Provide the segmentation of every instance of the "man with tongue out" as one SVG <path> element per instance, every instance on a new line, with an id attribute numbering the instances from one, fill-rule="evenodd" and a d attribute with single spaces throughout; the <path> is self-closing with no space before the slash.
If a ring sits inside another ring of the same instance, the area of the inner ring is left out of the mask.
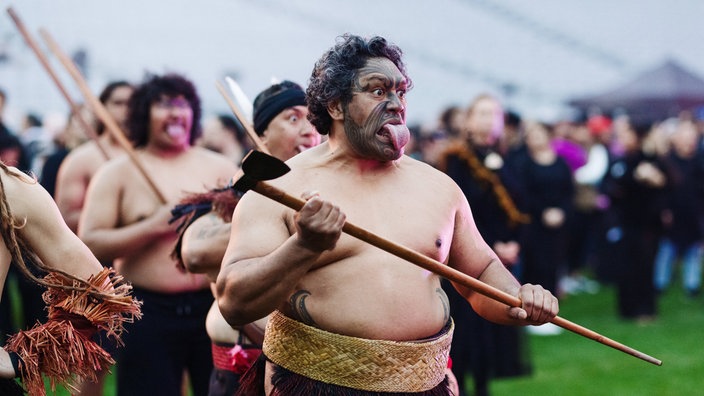
<path id="1" fill-rule="evenodd" d="M 434 168 L 403 154 L 410 135 L 405 123 L 407 92 L 412 87 L 401 58 L 401 50 L 380 37 L 366 38 L 346 34 L 315 64 L 306 94 L 310 120 L 320 133 L 329 135 L 327 141 L 288 160 L 292 171 L 269 183 L 308 201 L 298 213 L 256 193 L 244 194 L 233 214 L 231 236 L 217 283 L 219 309 L 231 325 L 245 324 L 269 314 L 262 354 L 254 369 L 246 373 L 239 395 L 379 395 L 385 392 L 424 395 L 451 395 L 445 376 L 453 327 L 447 297 L 440 286 L 440 277 L 341 232 L 346 219 L 383 237 L 435 259 L 521 299 L 522 307 L 510 308 L 458 285 L 454 285 L 480 315 L 499 323 L 520 325 L 541 324 L 551 320 L 558 312 L 557 298 L 538 285 L 520 285 L 478 233 L 465 195 L 451 179 Z M 263 390 L 244 387 L 257 375 L 262 376 L 252 384 L 263 384 Z"/>
<path id="2" fill-rule="evenodd" d="M 124 156 L 110 161 L 100 168 L 90 183 L 78 230 L 79 236 L 102 262 L 115 260 L 115 269 L 134 285 L 134 294 L 143 304 L 143 320 L 133 324 L 124 338 L 126 347 L 117 354 L 117 395 L 181 395 L 183 372 L 187 369 L 194 395 L 206 395 L 212 363 L 209 339 L 205 330 L 205 319 L 213 298 L 206 275 L 181 272 L 170 254 L 177 237 L 176 224 L 169 224 L 171 209 L 185 193 L 194 193 L 225 185 L 237 169 L 226 156 L 193 145 L 200 132 L 201 102 L 193 84 L 181 75 L 168 74 L 161 76 L 149 76 L 134 92 L 129 101 L 128 128 L 135 146 L 134 157 L 147 172 L 167 202 L 162 202 L 139 171 L 132 157 Z"/>

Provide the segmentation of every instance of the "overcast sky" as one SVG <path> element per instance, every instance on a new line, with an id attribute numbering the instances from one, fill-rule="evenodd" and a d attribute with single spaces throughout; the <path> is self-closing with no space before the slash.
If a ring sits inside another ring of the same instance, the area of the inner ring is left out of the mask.
<path id="1" fill-rule="evenodd" d="M 39 41 L 38 29 L 45 28 L 68 54 L 83 50 L 87 53 L 87 80 L 96 93 L 110 80 L 127 79 L 138 83 L 146 72 L 176 71 L 194 80 L 200 92 L 206 113 L 229 110 L 214 85 L 226 75 L 234 76 L 251 99 L 274 78 L 294 80 L 305 86 L 314 62 L 344 32 L 364 35 L 381 35 L 403 48 L 408 69 L 415 86 L 409 95 L 408 121 L 431 125 L 445 106 L 454 104 L 465 105 L 476 95 L 484 91 L 500 95 L 506 103 L 527 117 L 549 119 L 566 114 L 562 105 L 567 99 L 608 89 L 672 57 L 694 73 L 704 77 L 704 52 L 701 45 L 704 2 L 697 0 L 591 0 L 444 0 L 422 1 L 396 0 L 196 0 L 20 0 L 2 2 L 13 8 Z M 18 32 L 6 12 L 0 25 L 0 84 L 9 94 L 7 118 L 13 123 L 26 111 L 66 114 L 68 106 Z M 53 63 L 67 86 L 78 101 L 81 95 L 57 61 Z"/>

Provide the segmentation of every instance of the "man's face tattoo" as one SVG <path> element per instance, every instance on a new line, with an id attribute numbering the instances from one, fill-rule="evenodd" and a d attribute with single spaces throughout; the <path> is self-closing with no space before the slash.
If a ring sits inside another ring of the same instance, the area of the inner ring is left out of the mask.
<path id="1" fill-rule="evenodd" d="M 407 85 L 406 79 L 392 62 L 385 58 L 372 58 L 367 61 L 366 65 L 359 70 L 352 89 L 353 95 L 351 102 L 343 107 L 345 115 L 344 125 L 347 137 L 354 151 L 364 157 L 381 161 L 392 161 L 401 157 L 404 147 L 408 142 L 411 134 L 405 124 L 405 111 L 406 101 L 405 96 Z"/>

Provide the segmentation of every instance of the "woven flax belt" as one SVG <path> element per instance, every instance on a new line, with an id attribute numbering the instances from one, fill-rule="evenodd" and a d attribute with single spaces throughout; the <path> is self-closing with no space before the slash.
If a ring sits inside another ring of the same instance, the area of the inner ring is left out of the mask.
<path id="1" fill-rule="evenodd" d="M 444 380 L 450 348 L 454 323 L 451 323 L 448 331 L 432 339 L 418 342 L 399 342 L 383 340 L 370 340 L 336 334 L 309 326 L 285 316 L 278 311 L 273 311 L 266 328 L 263 352 L 274 363 L 292 372 L 318 381 L 361 390 L 380 392 L 421 392 L 431 389 Z"/>

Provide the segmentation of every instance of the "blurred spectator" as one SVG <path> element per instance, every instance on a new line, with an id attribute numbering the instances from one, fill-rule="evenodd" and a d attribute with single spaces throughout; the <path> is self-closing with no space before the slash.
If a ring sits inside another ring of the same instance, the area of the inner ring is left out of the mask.
<path id="1" fill-rule="evenodd" d="M 653 284 L 653 265 L 658 242 L 662 233 L 661 216 L 663 205 L 663 193 L 668 181 L 664 166 L 656 156 L 643 150 L 643 143 L 650 129 L 649 125 L 633 125 L 624 118 L 615 131 L 616 146 L 622 152 L 612 160 L 602 183 L 602 189 L 610 200 L 610 213 L 613 222 L 608 235 L 614 244 L 614 276 L 617 288 L 617 307 L 620 318 L 636 320 L 644 323 L 653 320 L 656 316 L 655 290 Z"/>
<path id="2" fill-rule="evenodd" d="M 666 209 L 663 219 L 665 233 L 660 241 L 655 262 L 654 284 L 657 292 L 663 292 L 670 284 L 675 263 L 681 259 L 682 279 L 683 287 L 688 296 L 694 296 L 700 293 L 701 287 L 703 242 L 704 238 L 704 166 L 704 153 L 697 150 L 698 134 L 695 125 L 690 121 L 679 121 L 677 126 L 671 137 L 671 149 L 667 157 L 672 176 L 666 200 Z"/>
<path id="3" fill-rule="evenodd" d="M 454 139 L 440 158 L 439 168 L 447 173 L 460 187 L 469 201 L 477 227 L 485 240 L 495 251 L 501 260 L 519 279 L 520 235 L 526 216 L 519 211 L 514 200 L 519 195 L 520 187 L 508 168 L 504 166 L 504 160 L 498 151 L 498 142 L 503 132 L 504 119 L 501 104 L 492 96 L 484 94 L 476 97 L 469 106 L 461 139 Z M 456 327 L 450 354 L 453 362 L 453 369 L 459 382 L 460 394 L 464 395 L 467 373 L 472 375 L 475 395 L 489 395 L 489 379 L 525 375 L 532 372 L 523 338 L 525 334 L 521 329 L 493 324 L 478 316 L 448 282 L 442 283 L 450 301 L 451 314 L 455 321 Z"/>
<path id="4" fill-rule="evenodd" d="M 511 153 L 524 148 L 522 125 L 522 120 L 520 115 L 516 112 L 508 109 L 504 114 L 504 132 L 499 142 L 499 151 L 505 155 L 511 155 Z"/>
<path id="5" fill-rule="evenodd" d="M 572 172 L 575 171 L 587 163 L 587 155 L 585 150 L 579 144 L 572 140 L 571 132 L 573 127 L 568 123 L 557 123 L 554 128 L 554 136 L 551 143 L 555 152 L 567 162 Z"/>
<path id="6" fill-rule="evenodd" d="M 465 110 L 458 106 L 452 105 L 445 108 L 442 112 L 438 120 L 438 125 L 437 129 L 450 138 L 460 138 L 462 130 L 464 126 L 465 118 Z"/>
<path id="7" fill-rule="evenodd" d="M 421 159 L 425 162 L 435 167 L 437 167 L 440 158 L 445 150 L 449 139 L 445 131 L 443 130 L 421 130 L 418 143 L 417 144 Z"/>
<path id="8" fill-rule="evenodd" d="M 31 169 L 34 174 L 41 179 L 41 171 L 46 158 L 54 149 L 52 138 L 49 134 L 43 127 L 43 123 L 40 117 L 33 113 L 29 113 L 24 118 L 20 140 L 27 149 L 32 160 Z"/>
<path id="9" fill-rule="evenodd" d="M 593 117 L 587 122 L 577 122 L 572 125 L 571 135 L 574 141 L 584 149 L 587 155 L 586 163 L 574 172 L 575 185 L 574 210 L 569 226 L 568 238 L 569 238 L 567 261 L 568 265 L 568 273 L 560 280 L 560 288 L 562 292 L 570 294 L 584 292 L 595 293 L 598 289 L 598 283 L 590 279 L 586 273 L 590 270 L 596 274 L 597 267 L 600 260 L 597 256 L 598 248 L 598 236 L 601 231 L 603 215 L 606 203 L 604 198 L 599 191 L 599 186 L 608 168 L 609 162 L 609 153 L 601 138 L 610 134 L 611 122 L 608 118 L 600 116 L 595 121 Z"/>
<path id="10" fill-rule="evenodd" d="M 0 160 L 7 165 L 16 167 L 25 172 L 31 172 L 31 157 L 29 152 L 18 137 L 5 125 L 3 117 L 7 96 L 4 90 L 0 89 Z"/>
<path id="11" fill-rule="evenodd" d="M 704 106 L 700 106 L 693 111 L 692 117 L 696 127 L 698 134 L 698 151 L 704 151 Z"/>
<path id="12" fill-rule="evenodd" d="M 528 283 L 539 284 L 558 296 L 558 274 L 565 262 L 567 243 L 567 225 L 573 211 L 574 185 L 571 170 L 564 158 L 558 156 L 551 143 L 552 136 L 549 126 L 536 122 L 528 122 L 525 126 L 525 142 L 528 154 L 517 169 L 518 175 L 525 191 L 527 212 L 531 217 L 531 221 L 527 228 L 521 249 L 523 274 L 522 281 Z M 527 328 L 536 334 L 554 334 L 560 329 L 551 323 L 542 326 Z"/>
<path id="13" fill-rule="evenodd" d="M 442 111 L 437 120 L 435 125 L 430 128 L 420 130 L 417 146 L 417 150 L 421 159 L 432 166 L 437 167 L 441 157 L 449 144 L 455 140 L 461 139 L 461 135 L 466 114 L 462 108 L 452 105 L 447 107 Z"/>

